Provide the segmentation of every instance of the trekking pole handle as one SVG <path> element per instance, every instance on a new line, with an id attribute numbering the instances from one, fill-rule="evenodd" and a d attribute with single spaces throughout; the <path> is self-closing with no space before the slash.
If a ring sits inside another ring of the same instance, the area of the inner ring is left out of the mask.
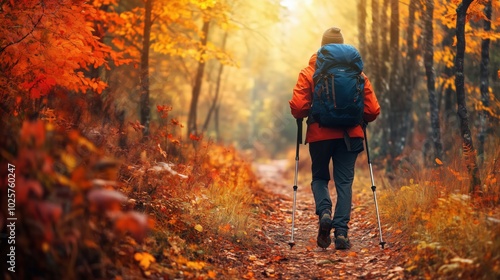
<path id="1" fill-rule="evenodd" d="M 297 120 L 296 118 L 297 128 L 298 126 L 297 142 L 298 144 L 302 144 L 302 130 L 303 124 L 302 126 L 303 120 L 303 118 L 298 118 Z"/>
<path id="2" fill-rule="evenodd" d="M 364 121 L 363 120 L 362 127 L 363 131 L 366 145 L 364 146 L 366 146 L 366 150 L 367 154 L 368 163 L 371 164 L 371 162 L 369 150 L 368 140 L 367 136 L 366 129 L 368 125 L 368 123 Z"/>

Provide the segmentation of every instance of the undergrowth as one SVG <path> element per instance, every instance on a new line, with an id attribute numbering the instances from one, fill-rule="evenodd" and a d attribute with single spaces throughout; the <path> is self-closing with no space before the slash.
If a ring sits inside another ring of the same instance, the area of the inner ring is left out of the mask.
<path id="1" fill-rule="evenodd" d="M 462 279 L 499 279 L 500 272 L 500 185 L 498 180 L 500 176 L 500 152 L 491 150 L 490 156 L 484 163 L 481 169 L 483 186 L 484 191 L 480 197 L 469 195 L 469 180 L 466 168 L 458 154 L 455 160 L 445 165 L 438 161 L 439 167 L 427 170 L 423 169 L 412 172 L 410 178 L 405 178 L 399 181 L 398 187 L 384 189 L 381 203 L 384 215 L 384 219 L 402 231 L 407 238 L 411 248 L 406 265 L 406 269 L 409 274 L 427 278 Z"/>
<path id="2" fill-rule="evenodd" d="M 211 253 L 216 250 L 237 250 L 253 244 L 255 200 L 251 190 L 258 184 L 249 164 L 242 159 L 234 148 L 220 146 L 195 135 L 184 141 L 180 137 L 184 126 L 168 114 L 172 107 L 158 106 L 159 124 L 152 127 L 150 137 L 143 139 L 141 126 L 137 121 L 120 128 L 85 125 L 73 129 L 55 112 L 50 120 L 39 118 L 29 121 L 20 121 L 13 118 L 2 120 L 6 135 L 1 139 L 2 167 L 10 163 L 16 166 L 16 216 L 20 222 L 16 230 L 17 266 L 24 269 L 17 275 L 22 279 L 44 278 L 51 279 L 121 279 L 125 276 L 139 278 L 156 275 L 168 278 L 219 278 L 223 272 Z M 1 229 L 8 214 L 6 206 L 2 206 L 0 214 Z M 6 201 L 7 186 L 2 183 L 0 199 Z M 2 168 L 0 175 L 5 179 L 7 168 Z"/>

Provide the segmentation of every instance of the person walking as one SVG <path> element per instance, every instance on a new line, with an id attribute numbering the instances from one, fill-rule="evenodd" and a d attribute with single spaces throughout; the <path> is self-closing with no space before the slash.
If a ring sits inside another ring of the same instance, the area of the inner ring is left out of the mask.
<path id="1" fill-rule="evenodd" d="M 326 249 L 331 243 L 331 229 L 334 229 L 334 241 L 336 249 L 350 249 L 350 241 L 348 237 L 348 226 L 351 217 L 352 197 L 352 188 L 355 164 L 358 154 L 364 150 L 363 143 L 363 129 L 361 125 L 347 128 L 332 128 L 321 126 L 310 116 L 310 111 L 313 100 L 314 83 L 313 78 L 316 66 L 317 55 L 315 52 L 310 58 L 308 66 L 301 70 L 294 88 L 292 98 L 289 103 L 293 117 L 297 119 L 307 117 L 307 128 L 305 144 L 309 143 L 309 151 L 312 162 L 312 179 L 311 186 L 315 203 L 315 212 L 319 217 L 319 226 L 317 240 L 317 246 Z M 380 107 L 372 86 L 367 76 L 362 72 L 361 75 L 364 79 L 364 100 L 363 119 L 365 123 L 374 121 L 380 113 Z M 333 27 L 326 30 L 322 37 L 321 46 L 329 44 L 344 44 L 344 39 L 340 28 Z M 328 184 L 330 180 L 330 161 L 333 161 L 333 178 L 337 195 L 337 200 L 332 220 L 332 202 L 329 191 Z"/>

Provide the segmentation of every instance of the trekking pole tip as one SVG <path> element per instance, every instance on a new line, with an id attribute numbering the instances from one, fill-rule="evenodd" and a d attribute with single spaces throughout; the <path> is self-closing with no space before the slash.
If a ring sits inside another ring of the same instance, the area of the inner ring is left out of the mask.
<path id="1" fill-rule="evenodd" d="M 296 243 L 292 240 L 291 239 L 288 243 L 288 244 L 290 247 L 291 250 L 295 244 Z"/>
<path id="2" fill-rule="evenodd" d="M 381 246 L 383 250 L 385 245 L 386 243 L 387 242 L 382 241 L 379 243 Z"/>

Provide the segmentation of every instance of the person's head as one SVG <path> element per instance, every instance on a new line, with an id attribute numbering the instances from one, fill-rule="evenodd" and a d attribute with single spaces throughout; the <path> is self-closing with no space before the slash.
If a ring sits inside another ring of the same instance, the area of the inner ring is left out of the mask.
<path id="1" fill-rule="evenodd" d="M 343 44 L 344 42 L 343 36 L 341 32 L 341 29 L 336 27 L 332 27 L 328 29 L 323 33 L 323 35 L 321 45 L 322 46 L 328 44 L 333 44 L 331 43 L 339 44 Z"/>

